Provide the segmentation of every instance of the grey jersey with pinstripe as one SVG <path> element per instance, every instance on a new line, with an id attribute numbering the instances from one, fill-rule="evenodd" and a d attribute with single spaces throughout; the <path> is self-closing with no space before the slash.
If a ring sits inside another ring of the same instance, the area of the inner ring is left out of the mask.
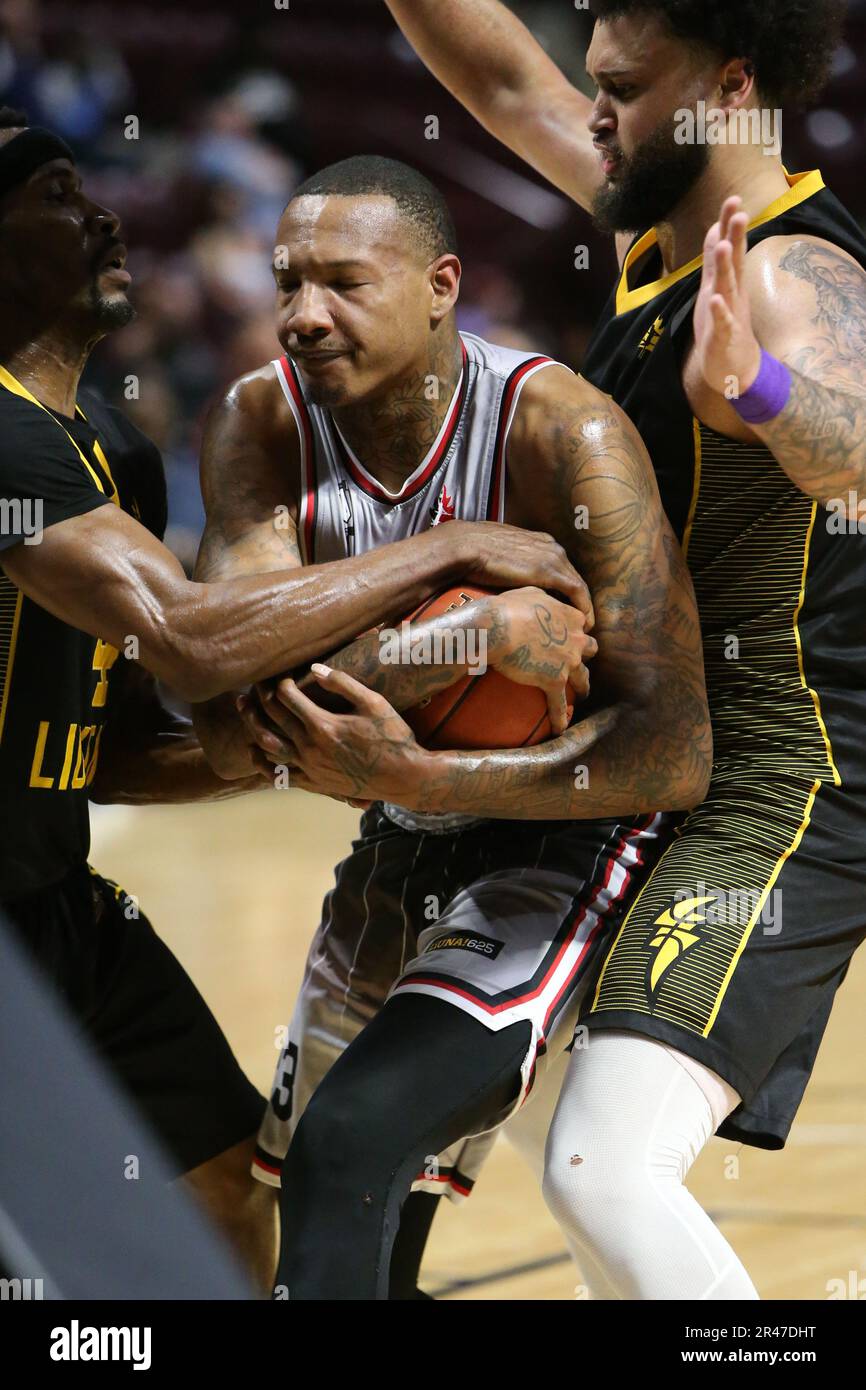
<path id="1" fill-rule="evenodd" d="M 365 469 L 343 436 L 329 411 L 309 401 L 297 369 L 288 356 L 274 361 L 273 368 L 297 423 L 301 445 L 301 482 L 298 519 L 299 543 L 303 564 L 323 563 L 347 558 L 408 537 L 450 519 L 503 521 L 505 505 L 507 439 L 523 386 L 538 370 L 557 364 L 547 357 L 500 347 L 471 334 L 461 333 L 462 371 L 439 433 L 427 454 L 397 493 L 391 493 Z M 423 816 L 389 805 L 384 808 L 392 820 L 406 828 L 444 833 L 474 819 L 460 815 Z"/>

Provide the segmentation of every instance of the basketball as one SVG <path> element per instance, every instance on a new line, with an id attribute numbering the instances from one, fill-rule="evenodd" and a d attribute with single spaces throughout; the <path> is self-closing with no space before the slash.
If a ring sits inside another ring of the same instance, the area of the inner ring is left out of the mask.
<path id="1" fill-rule="evenodd" d="M 539 688 L 516 683 L 494 669 L 487 669 L 480 675 L 467 674 L 450 687 L 427 698 L 402 714 L 422 745 L 432 750 L 504 749 L 537 745 L 551 737 L 552 731 L 545 692 Z M 406 617 L 407 623 L 435 618 L 480 598 L 490 596 L 491 590 L 470 585 L 450 588 L 431 598 Z M 569 721 L 573 712 L 575 693 L 569 682 L 567 688 Z"/>

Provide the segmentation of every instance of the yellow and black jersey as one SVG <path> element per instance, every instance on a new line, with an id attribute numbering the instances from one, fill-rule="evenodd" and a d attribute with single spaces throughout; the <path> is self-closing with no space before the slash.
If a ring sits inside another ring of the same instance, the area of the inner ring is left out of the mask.
<path id="1" fill-rule="evenodd" d="M 693 311 L 702 273 L 702 257 L 665 276 L 653 230 L 634 241 L 588 351 L 583 374 L 624 408 L 639 429 L 652 458 L 666 510 L 687 554 L 699 604 L 719 776 L 740 773 L 746 760 L 768 778 L 780 773 L 866 793 L 862 730 L 866 714 L 866 628 L 861 598 L 866 589 L 866 538 L 856 527 L 840 528 L 837 518 L 795 488 L 768 448 L 740 443 L 707 428 L 693 416 L 682 383 L 683 360 L 693 338 Z M 809 233 L 838 245 L 866 267 L 866 237 L 816 172 L 788 176 L 789 190 L 752 223 L 747 236 L 750 248 L 768 237 Z"/>
<path id="2" fill-rule="evenodd" d="M 701 277 L 702 258 L 664 276 L 653 231 L 634 242 L 588 353 L 584 374 L 628 411 L 649 448 L 666 510 L 683 544 L 697 591 L 714 736 L 714 766 L 707 798 L 685 818 L 613 939 L 583 1017 L 590 1028 L 627 1029 L 670 1044 L 720 1074 L 743 1099 L 719 1131 L 728 1138 L 772 1148 L 783 1145 L 805 1089 L 838 987 L 866 930 L 866 627 L 862 614 L 866 579 L 866 537 L 797 490 L 769 450 L 725 437 L 695 420 L 682 385 L 683 360 L 693 340 L 693 311 Z M 789 178 L 789 191 L 751 224 L 749 245 L 777 235 L 813 234 L 837 245 L 866 267 L 866 238 L 816 172 Z"/>
<path id="3" fill-rule="evenodd" d="M 20 592 L 0 568 L 0 900 L 10 901 L 60 881 L 73 867 L 85 863 L 89 849 L 88 790 L 95 776 L 117 649 L 61 622 Z M 166 521 L 166 491 L 161 457 L 155 445 L 117 411 L 82 391 L 74 419 L 49 412 L 0 367 L 0 566 L 4 550 L 21 544 L 39 546 L 41 534 L 49 528 L 102 506 L 120 506 L 162 539 Z"/>

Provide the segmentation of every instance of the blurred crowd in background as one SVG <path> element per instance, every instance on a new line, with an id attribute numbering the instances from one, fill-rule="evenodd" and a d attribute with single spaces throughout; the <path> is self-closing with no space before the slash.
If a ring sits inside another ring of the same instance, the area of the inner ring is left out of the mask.
<path id="1" fill-rule="evenodd" d="M 380 153 L 414 164 L 443 188 L 455 214 L 465 271 L 459 326 L 503 343 L 544 351 L 578 369 L 594 319 L 607 297 L 615 267 L 611 247 L 593 233 L 589 220 L 488 137 L 427 73 L 404 42 L 381 0 L 292 0 L 282 9 L 271 0 L 187 0 L 113 4 L 103 0 L 0 0 L 0 98 L 63 135 L 76 151 L 90 196 L 121 214 L 138 318 L 96 349 L 85 381 L 124 409 L 163 450 L 169 483 L 171 544 L 187 565 L 193 561 L 202 522 L 197 463 L 201 428 L 209 406 L 230 380 L 277 355 L 270 262 L 277 220 L 294 187 L 310 173 L 352 153 Z M 866 125 L 862 96 L 866 67 L 866 0 L 851 0 L 847 38 L 821 109 L 786 121 L 783 153 L 789 169 L 822 168 L 825 179 L 861 220 L 866 219 L 862 156 Z M 566 0 L 510 0 L 572 81 L 589 90 L 583 65 L 592 19 Z M 575 269 L 575 246 L 589 247 L 589 271 Z"/>

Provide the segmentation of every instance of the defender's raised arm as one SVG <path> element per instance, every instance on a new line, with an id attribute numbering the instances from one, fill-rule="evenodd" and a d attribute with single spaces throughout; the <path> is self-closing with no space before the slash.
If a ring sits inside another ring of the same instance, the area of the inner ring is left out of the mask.
<path id="1" fill-rule="evenodd" d="M 398 25 L 428 68 L 489 132 L 582 206 L 589 209 L 601 182 L 601 169 L 587 124 L 593 103 L 571 84 L 525 26 L 498 0 L 385 0 Z"/>

